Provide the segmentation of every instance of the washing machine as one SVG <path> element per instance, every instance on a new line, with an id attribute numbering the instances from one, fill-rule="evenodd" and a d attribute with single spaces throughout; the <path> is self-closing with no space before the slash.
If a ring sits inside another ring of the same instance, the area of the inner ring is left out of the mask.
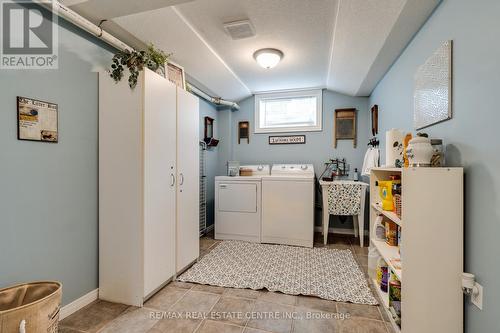
<path id="1" fill-rule="evenodd" d="M 259 242 L 261 241 L 262 181 L 262 177 L 270 175 L 270 165 L 244 165 L 239 168 L 252 170 L 251 176 L 219 176 L 215 177 L 215 239 L 226 240 L 240 240 L 254 242 Z"/>
<path id="2" fill-rule="evenodd" d="M 314 181 L 315 179 L 314 168 L 312 164 L 274 164 L 271 169 L 271 175 L 262 177 L 262 221 L 261 242 L 309 247 L 313 247 L 314 229 Z"/>

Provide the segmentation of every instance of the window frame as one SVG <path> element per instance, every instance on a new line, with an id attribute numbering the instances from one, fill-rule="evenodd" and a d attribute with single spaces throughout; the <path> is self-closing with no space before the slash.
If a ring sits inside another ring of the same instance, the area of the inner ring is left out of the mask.
<path id="1" fill-rule="evenodd" d="M 322 103 L 322 89 L 311 89 L 307 90 L 297 90 L 255 94 L 255 101 L 254 116 L 255 120 L 254 133 L 258 134 L 263 133 L 278 133 L 301 132 L 311 132 L 322 131 L 323 106 Z M 316 126 L 298 126 L 284 127 L 262 128 L 260 126 L 260 102 L 266 100 L 275 100 L 289 98 L 303 98 L 306 97 L 317 97 L 316 114 Z"/>

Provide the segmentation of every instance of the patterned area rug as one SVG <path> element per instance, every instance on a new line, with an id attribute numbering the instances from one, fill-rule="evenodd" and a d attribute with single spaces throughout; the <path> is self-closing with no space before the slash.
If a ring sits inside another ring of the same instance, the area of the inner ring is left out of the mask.
<path id="1" fill-rule="evenodd" d="M 278 245 L 262 244 L 239 241 L 223 241 L 178 278 L 179 281 L 234 288 L 267 289 L 293 295 L 310 295 L 329 300 L 362 304 L 377 305 L 377 301 L 371 292 L 363 273 L 356 262 L 351 251 L 323 248 L 308 248 Z"/>

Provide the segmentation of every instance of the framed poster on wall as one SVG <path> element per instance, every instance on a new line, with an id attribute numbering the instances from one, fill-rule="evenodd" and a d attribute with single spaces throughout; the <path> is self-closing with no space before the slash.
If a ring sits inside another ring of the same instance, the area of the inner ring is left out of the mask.
<path id="1" fill-rule="evenodd" d="M 53 103 L 41 101 L 35 99 L 17 96 L 18 138 L 19 140 L 38 141 L 56 143 L 58 142 L 58 105 Z"/>
<path id="2" fill-rule="evenodd" d="M 166 65 L 166 69 L 167 79 L 174 84 L 179 87 L 183 89 L 186 89 L 185 76 L 184 68 L 181 66 L 173 62 L 169 61 Z"/>
<path id="3" fill-rule="evenodd" d="M 414 103 L 414 128 L 420 130 L 424 128 L 452 118 L 452 48 L 453 44 L 452 40 L 448 40 L 441 45 L 426 61 L 425 63 L 418 68 L 415 74 Z"/>

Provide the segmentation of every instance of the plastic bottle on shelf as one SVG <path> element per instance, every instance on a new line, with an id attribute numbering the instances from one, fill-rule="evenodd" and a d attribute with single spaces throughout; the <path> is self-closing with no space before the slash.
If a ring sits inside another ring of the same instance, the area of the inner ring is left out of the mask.
<path id="1" fill-rule="evenodd" d="M 379 253 L 378 252 L 375 247 L 370 247 L 368 253 L 368 276 L 372 279 L 376 279 L 377 275 L 377 271 L 378 263 L 379 259 L 381 258 Z"/>
<path id="2" fill-rule="evenodd" d="M 374 233 L 373 233 L 376 240 L 381 241 L 386 241 L 386 228 L 384 223 L 383 222 L 383 217 L 382 215 L 378 215 L 375 221 L 374 226 Z"/>
<path id="3" fill-rule="evenodd" d="M 388 211 L 393 211 L 394 209 L 393 199 L 392 194 L 392 181 L 388 180 L 384 181 L 377 181 L 375 185 L 379 187 L 379 195 L 381 199 L 381 206 L 383 210 Z"/>
<path id="4" fill-rule="evenodd" d="M 378 259 L 377 268 L 377 283 L 382 291 L 386 292 L 388 291 L 389 273 L 388 265 L 387 264 L 383 258 Z"/>
<path id="5" fill-rule="evenodd" d="M 380 288 L 383 292 L 388 292 L 389 275 L 389 267 L 387 266 L 383 267 L 382 268 L 382 279 L 381 283 Z"/>

